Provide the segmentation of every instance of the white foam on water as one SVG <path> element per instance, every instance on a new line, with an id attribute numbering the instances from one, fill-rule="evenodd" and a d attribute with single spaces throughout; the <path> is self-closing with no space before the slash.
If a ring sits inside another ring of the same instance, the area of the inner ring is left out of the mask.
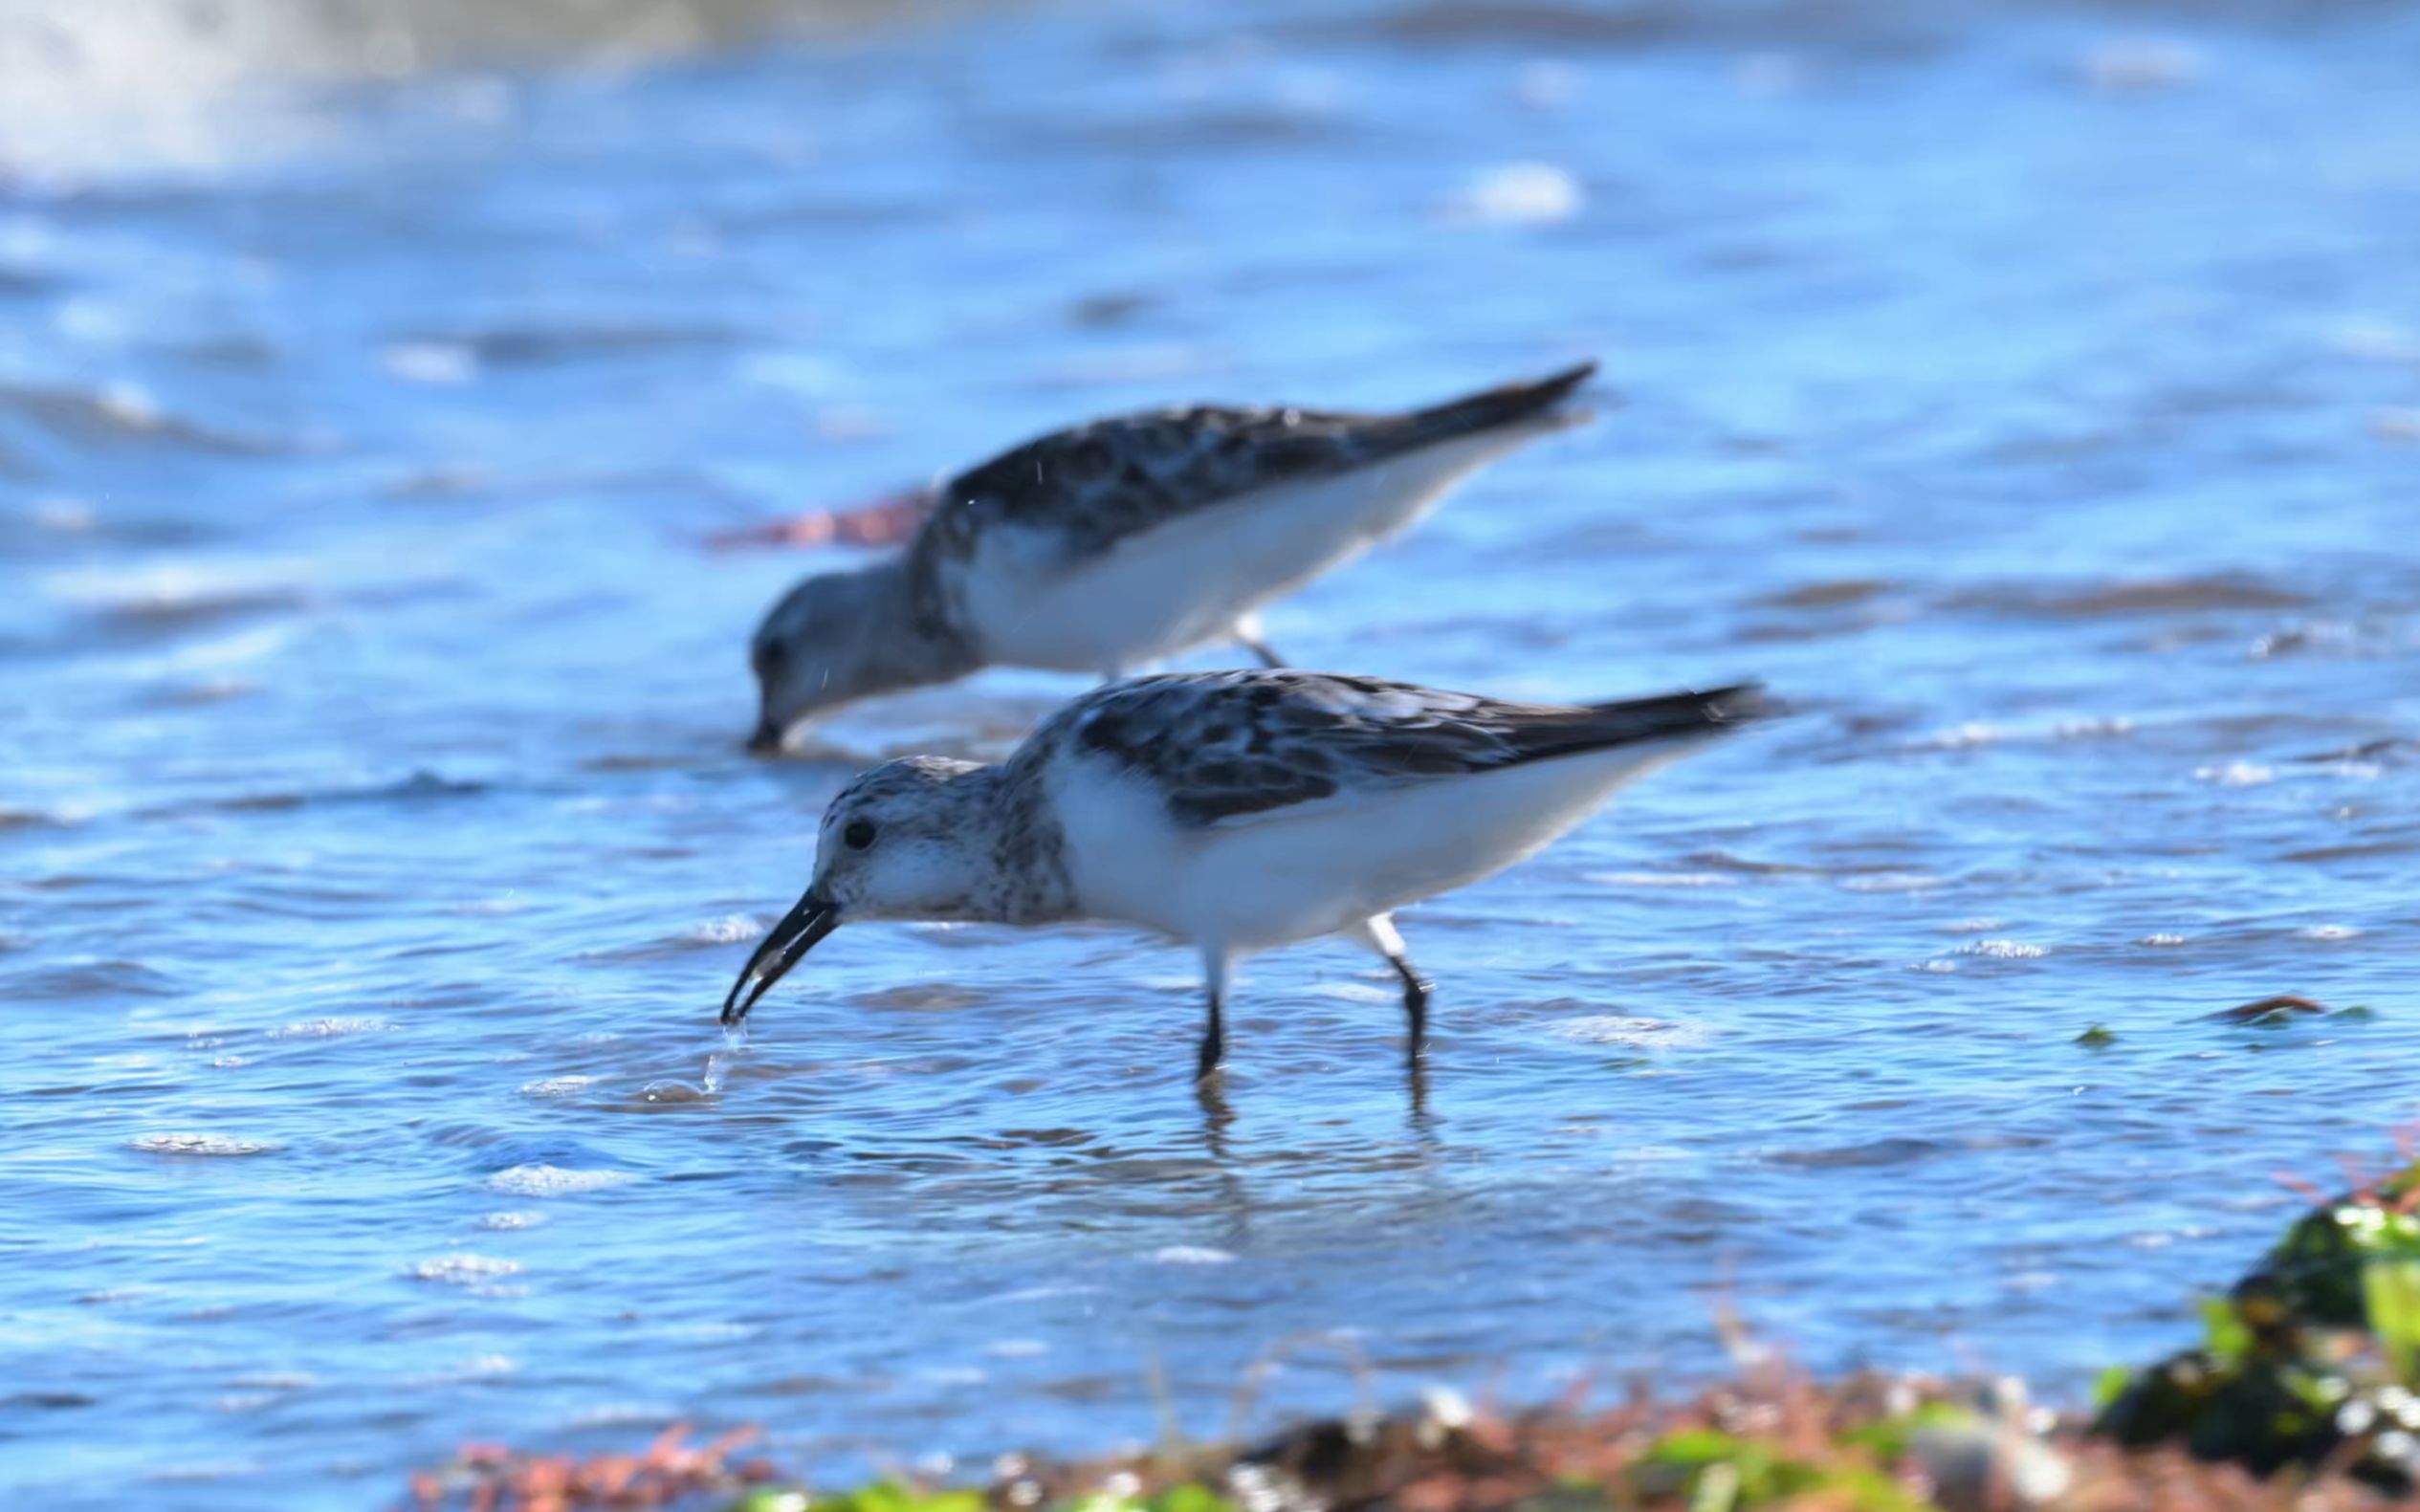
<path id="1" fill-rule="evenodd" d="M 684 941 L 698 944 L 733 944 L 757 939 L 765 933 L 766 928 L 759 920 L 744 914 L 732 914 L 696 925 L 684 931 L 681 937 Z"/>
<path id="2" fill-rule="evenodd" d="M 1944 886 L 1940 878 L 1923 873 L 1892 871 L 1856 875 L 1839 878 L 1837 885 L 1843 890 L 1868 894 L 1885 894 L 1927 890 Z"/>
<path id="3" fill-rule="evenodd" d="M 592 1193 L 635 1180 L 629 1172 L 610 1170 L 576 1170 L 542 1164 L 512 1166 L 488 1177 L 488 1189 L 508 1195 L 536 1196 L 558 1196 Z"/>
<path id="4" fill-rule="evenodd" d="M 417 1261 L 407 1272 L 415 1279 L 447 1284 L 469 1286 L 479 1285 L 505 1277 L 518 1274 L 524 1268 L 519 1261 L 468 1253 L 454 1253 Z"/>
<path id="5" fill-rule="evenodd" d="M 600 1079 L 587 1075 L 565 1075 L 536 1080 L 523 1084 L 518 1089 L 520 1094 L 527 1097 L 545 1099 L 561 1098 L 575 1095 L 595 1084 Z"/>
<path id="6" fill-rule="evenodd" d="M 1559 224 L 1575 218 L 1585 207 L 1586 194 L 1578 179 L 1569 169 L 1543 162 L 1516 162 L 1486 169 L 1445 202 L 1442 211 L 1448 219 L 1497 225 L 1540 226 Z"/>
<path id="7" fill-rule="evenodd" d="M 1712 1030 L 1704 1025 L 1642 1017 L 1612 1015 L 1589 1015 L 1557 1022 L 1553 1032 L 1561 1038 L 1591 1044 L 1612 1044 L 1642 1049 L 1679 1049 L 1702 1046 L 1713 1038 Z"/>
<path id="8" fill-rule="evenodd" d="M 333 1017 L 292 1022 L 271 1030 L 268 1037 L 273 1040 L 301 1040 L 341 1038 L 387 1030 L 393 1027 L 392 1020 L 375 1017 L 357 1016 L 353 1017 Z"/>
<path id="9" fill-rule="evenodd" d="M 1737 887 L 1742 879 L 1727 874 L 1709 872 L 1678 872 L 1670 873 L 1625 871 L 1621 872 L 1597 872 L 1585 874 L 1583 880 L 1595 885 L 1657 888 L 1699 888 Z"/>
<path id="10" fill-rule="evenodd" d="M 2048 953 L 2047 947 L 2008 939 L 1985 939 L 1959 946 L 1957 953 L 1986 958 L 2013 960 L 2040 958 Z"/>
<path id="11" fill-rule="evenodd" d="M 138 1136 L 130 1142 L 131 1148 L 148 1153 L 187 1156 L 212 1157 L 256 1155 L 275 1151 L 279 1147 L 274 1143 L 218 1134 L 191 1132 L 164 1132 Z"/>

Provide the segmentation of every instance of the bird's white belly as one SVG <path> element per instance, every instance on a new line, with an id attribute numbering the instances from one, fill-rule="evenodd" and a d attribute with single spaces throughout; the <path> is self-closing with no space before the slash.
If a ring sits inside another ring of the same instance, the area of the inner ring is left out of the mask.
<path id="1" fill-rule="evenodd" d="M 1275 487 L 1206 506 L 1131 537 L 1089 560 L 1063 566 L 1050 539 L 1037 533 L 1001 529 L 983 540 L 965 571 L 961 600 L 970 629 L 993 663 L 1086 671 L 1106 671 L 1137 666 L 1227 635 L 1246 613 L 1419 520 L 1464 475 L 1535 434 L 1524 427 L 1438 446 L 1332 477 Z"/>
<path id="2" fill-rule="evenodd" d="M 1492 874 L 1536 851 L 1575 825 L 1618 787 L 1687 751 L 1686 741 L 1606 751 L 1338 796 L 1274 814 L 1199 828 L 1180 827 L 1170 821 L 1155 791 L 1089 757 L 1071 762 L 1056 792 L 1069 874 L 1080 906 L 1089 916 L 1137 923 L 1187 940 L 1248 952 L 1336 931 L 1386 911 Z"/>

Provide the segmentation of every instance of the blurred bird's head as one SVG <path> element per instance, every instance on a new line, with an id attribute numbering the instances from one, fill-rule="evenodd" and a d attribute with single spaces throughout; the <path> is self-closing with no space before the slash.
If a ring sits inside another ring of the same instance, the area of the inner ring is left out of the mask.
<path id="1" fill-rule="evenodd" d="M 788 733 L 807 717 L 860 698 L 948 679 L 965 671 L 953 646 L 937 642 L 914 622 L 904 566 L 889 561 L 847 572 L 829 573 L 807 579 L 789 590 L 765 616 L 752 641 L 751 660 L 759 693 L 759 719 L 748 747 L 761 755 L 779 752 Z"/>

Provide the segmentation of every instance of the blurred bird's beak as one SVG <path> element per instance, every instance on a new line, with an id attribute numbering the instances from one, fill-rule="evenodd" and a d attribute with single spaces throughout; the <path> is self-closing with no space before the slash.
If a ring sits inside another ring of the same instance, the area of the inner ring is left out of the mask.
<path id="1" fill-rule="evenodd" d="M 720 1020 L 727 1027 L 742 1022 L 757 1001 L 841 922 L 837 906 L 808 891 L 769 932 L 748 961 L 722 1006 Z"/>
<path id="2" fill-rule="evenodd" d="M 783 744 L 783 731 L 769 715 L 761 717 L 756 729 L 747 741 L 746 748 L 750 754 L 762 756 L 780 755 Z"/>

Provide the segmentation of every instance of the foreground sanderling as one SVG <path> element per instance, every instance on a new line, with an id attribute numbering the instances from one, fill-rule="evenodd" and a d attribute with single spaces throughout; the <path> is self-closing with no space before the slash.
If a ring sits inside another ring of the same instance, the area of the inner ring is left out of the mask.
<path id="1" fill-rule="evenodd" d="M 1277 407 L 1176 407 L 1102 420 L 1029 442 L 938 486 L 935 508 L 904 553 L 856 571 L 817 576 L 793 587 L 765 617 L 751 646 L 761 709 L 752 749 L 777 750 L 786 731 L 811 713 L 865 696 L 956 679 L 993 664 L 1110 675 L 1221 638 L 1235 638 L 1271 667 L 1280 662 L 1258 635 L 1254 610 L 1422 517 L 1462 478 L 1522 443 L 1581 418 L 1562 404 L 1595 369 L 1589 362 L 1534 382 L 1513 383 L 1409 412 L 1363 415 Z"/>
<path id="2" fill-rule="evenodd" d="M 1207 1078 L 1223 1055 L 1222 1008 L 1230 967 L 1240 956 L 1309 937 L 1340 932 L 1383 955 L 1401 979 L 1413 1060 L 1423 1052 L 1427 988 L 1407 960 L 1389 910 L 1495 872 L 1561 836 L 1620 784 L 1764 711 L 1752 686 L 1581 706 L 1517 703 L 1334 673 L 1249 670 L 1155 676 L 1105 687 L 1066 706 L 999 765 L 916 756 L 870 769 L 836 797 L 823 816 L 811 886 L 755 951 L 722 1005 L 723 1023 L 738 1023 L 769 988 L 844 920 L 896 919 L 1038 924 L 1084 918 L 1134 923 L 1195 945 L 1205 967 L 1208 1015 L 1197 1072 Z"/>

